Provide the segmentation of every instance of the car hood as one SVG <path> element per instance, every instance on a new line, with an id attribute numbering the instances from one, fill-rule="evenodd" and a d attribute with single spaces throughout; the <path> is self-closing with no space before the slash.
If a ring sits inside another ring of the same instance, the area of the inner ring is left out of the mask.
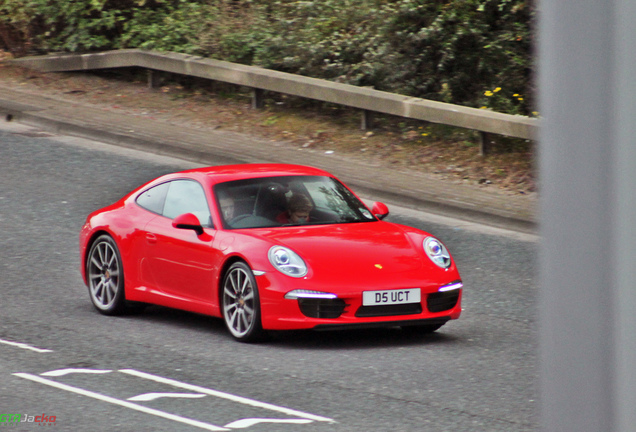
<path id="1" fill-rule="evenodd" d="M 269 243 L 288 247 L 300 255 L 309 267 L 308 277 L 315 281 L 321 281 L 326 285 L 332 285 L 334 280 L 338 284 L 349 286 L 377 284 L 389 286 L 415 284 L 441 271 L 424 254 L 421 241 L 427 234 L 423 232 L 413 233 L 401 226 L 385 222 L 369 222 L 345 224 L 289 227 L 260 231 L 259 237 L 267 239 Z"/>

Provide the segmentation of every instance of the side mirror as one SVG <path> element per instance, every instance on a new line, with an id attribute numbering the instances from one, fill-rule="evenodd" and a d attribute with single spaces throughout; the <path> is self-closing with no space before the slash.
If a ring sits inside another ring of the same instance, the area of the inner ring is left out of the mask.
<path id="1" fill-rule="evenodd" d="M 186 213 L 176 217 L 172 222 L 172 227 L 179 229 L 194 230 L 198 235 L 202 235 L 204 232 L 203 228 L 198 219 L 194 214 L 190 213 Z"/>
<path id="2" fill-rule="evenodd" d="M 389 215 L 389 211 L 388 207 L 384 204 L 380 202 L 375 202 L 372 208 L 372 212 L 377 218 L 381 220 L 385 218 Z"/>

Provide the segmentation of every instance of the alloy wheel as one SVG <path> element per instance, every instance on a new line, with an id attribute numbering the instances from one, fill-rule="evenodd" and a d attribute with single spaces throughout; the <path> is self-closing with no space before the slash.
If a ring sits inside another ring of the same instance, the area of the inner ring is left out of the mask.
<path id="1" fill-rule="evenodd" d="M 123 278 L 120 257 L 114 242 L 110 237 L 103 236 L 95 242 L 90 250 L 87 265 L 87 272 L 88 286 L 91 299 L 95 307 L 101 312 L 111 314 L 118 312 L 122 308 L 123 300 Z"/>
<path id="2" fill-rule="evenodd" d="M 246 341 L 255 339 L 260 333 L 260 319 L 258 293 L 253 275 L 251 271 L 247 265 L 239 262 L 234 264 L 229 270 L 224 279 L 223 288 L 223 313 L 226 324 L 232 336 L 239 340 Z"/>

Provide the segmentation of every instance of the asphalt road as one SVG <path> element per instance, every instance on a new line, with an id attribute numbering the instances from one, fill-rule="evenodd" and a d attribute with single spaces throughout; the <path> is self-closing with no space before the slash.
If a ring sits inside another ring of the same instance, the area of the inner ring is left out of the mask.
<path id="1" fill-rule="evenodd" d="M 92 307 L 79 273 L 78 232 L 88 213 L 112 202 L 141 183 L 168 172 L 193 167 L 192 163 L 135 152 L 74 138 L 50 136 L 11 122 L 0 124 L 0 413 L 21 414 L 22 422 L 6 430 L 33 430 L 44 416 L 57 431 L 185 431 L 208 430 L 285 431 L 491 431 L 520 432 L 537 430 L 537 352 L 535 258 L 537 242 L 530 236 L 499 231 L 390 206 L 390 220 L 426 229 L 443 239 L 455 257 L 465 285 L 463 316 L 431 336 L 409 336 L 396 329 L 365 331 L 278 334 L 268 343 L 249 345 L 233 342 L 219 319 L 152 306 L 139 315 L 116 318 L 100 316 Z"/>

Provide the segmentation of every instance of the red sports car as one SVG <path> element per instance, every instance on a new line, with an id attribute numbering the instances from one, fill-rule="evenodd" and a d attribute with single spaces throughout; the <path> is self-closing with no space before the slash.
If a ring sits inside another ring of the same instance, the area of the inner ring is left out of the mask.
<path id="1" fill-rule="evenodd" d="M 449 320 L 460 317 L 462 284 L 457 268 L 443 243 L 426 232 L 382 220 L 390 213 L 384 204 L 376 202 L 370 210 L 355 194 L 332 175 L 322 170 L 304 166 L 277 164 L 246 164 L 195 169 L 163 176 L 140 187 L 113 204 L 89 215 L 80 235 L 81 268 L 92 302 L 99 312 L 109 315 L 122 313 L 131 305 L 147 303 L 182 309 L 223 318 L 231 335 L 239 341 L 256 341 L 266 330 L 352 328 L 386 326 L 400 326 L 424 332 L 435 331 Z"/>

